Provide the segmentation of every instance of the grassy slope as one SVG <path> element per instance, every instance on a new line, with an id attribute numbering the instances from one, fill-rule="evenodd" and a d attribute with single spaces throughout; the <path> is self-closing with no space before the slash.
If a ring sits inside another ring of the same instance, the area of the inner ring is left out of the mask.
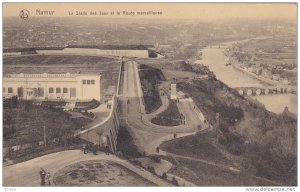
<path id="1" fill-rule="evenodd" d="M 218 151 L 222 151 L 228 153 L 227 157 L 233 157 L 233 159 L 228 159 L 234 163 L 237 163 L 248 173 L 263 177 L 283 183 L 287 185 L 296 185 L 296 153 L 296 135 L 297 120 L 285 115 L 277 115 L 267 111 L 261 104 L 255 101 L 241 97 L 238 93 L 214 78 L 212 74 L 206 70 L 201 72 L 202 68 L 200 67 L 198 72 L 210 75 L 211 79 L 207 81 L 193 81 L 189 83 L 179 83 L 177 88 L 190 95 L 212 125 L 214 125 L 216 113 L 220 113 L 220 127 L 222 134 L 218 140 L 219 142 L 215 145 L 208 147 L 217 137 L 212 137 L 200 143 L 201 137 L 197 136 L 191 136 L 176 140 L 167 142 L 162 145 L 163 148 L 179 154 L 199 158 L 210 159 L 216 162 L 224 157 Z M 175 66 L 176 70 L 191 70 L 187 67 Z M 179 166 L 185 166 L 187 172 L 189 166 L 188 163 L 184 163 Z M 235 162 L 234 159 L 239 159 L 239 161 Z M 194 171 L 193 167 L 189 167 Z"/>
<path id="2" fill-rule="evenodd" d="M 205 160 L 217 163 L 227 164 L 229 165 L 231 164 L 225 156 L 220 152 L 215 144 L 215 141 L 210 138 L 215 138 L 215 134 L 211 132 L 206 132 L 208 133 L 199 134 L 197 137 L 193 136 L 189 136 L 180 138 L 165 142 L 161 145 L 160 146 L 161 149 L 175 154 L 191 157 L 198 159 Z M 188 149 L 193 149 L 191 150 L 186 150 Z M 185 142 L 188 141 L 190 142 Z"/>
<path id="3" fill-rule="evenodd" d="M 28 143 L 31 143 L 35 141 L 43 141 L 43 126 L 46 126 L 47 135 L 47 139 L 59 138 L 65 136 L 63 135 L 71 134 L 73 130 L 80 128 L 90 122 L 90 120 L 84 119 L 70 119 L 68 114 L 64 112 L 32 105 L 32 106 L 27 108 L 22 105 L 15 108 L 4 108 L 3 119 L 3 125 L 4 133 L 9 132 L 8 129 L 13 129 L 16 131 L 13 133 L 4 134 L 4 146 L 10 146 Z"/>
<path id="4" fill-rule="evenodd" d="M 192 160 L 183 159 L 181 158 L 176 158 L 180 165 L 175 167 L 171 171 L 172 174 L 177 174 L 190 181 L 193 182 L 199 186 L 264 186 L 273 185 L 271 183 L 257 179 L 245 173 L 237 173 L 217 167 L 210 165 L 199 163 Z"/>
<path id="5" fill-rule="evenodd" d="M 93 56 L 89 56 L 69 55 L 30 55 L 32 56 L 12 57 L 4 57 L 3 63 L 4 65 L 11 64 L 18 65 L 16 64 L 27 65 L 34 65 L 32 64 L 39 65 L 43 65 L 54 64 L 52 65 L 61 64 L 80 64 L 84 63 L 95 64 L 100 64 L 104 62 L 110 62 L 115 60 L 115 59 L 103 57 Z"/>

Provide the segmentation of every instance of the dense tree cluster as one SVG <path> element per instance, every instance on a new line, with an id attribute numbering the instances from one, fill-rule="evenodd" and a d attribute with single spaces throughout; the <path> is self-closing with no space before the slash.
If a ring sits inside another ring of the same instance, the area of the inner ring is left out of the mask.
<path id="1" fill-rule="evenodd" d="M 161 81 L 165 80 L 165 78 L 161 70 L 145 65 L 140 65 L 139 69 L 144 69 L 139 71 L 143 93 L 146 113 L 151 113 L 151 112 L 156 110 L 157 109 L 161 106 L 161 102 L 159 94 L 158 86 Z"/>

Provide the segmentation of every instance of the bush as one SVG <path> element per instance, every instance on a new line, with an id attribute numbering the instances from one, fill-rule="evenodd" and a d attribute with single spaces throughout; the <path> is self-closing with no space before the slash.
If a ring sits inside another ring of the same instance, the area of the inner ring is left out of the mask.
<path id="1" fill-rule="evenodd" d="M 221 130 L 223 134 L 219 137 L 218 138 L 218 142 L 224 146 L 225 146 L 227 150 L 231 153 L 235 155 L 240 155 L 245 151 L 244 140 L 242 136 L 232 132 L 227 128 L 221 127 L 220 130 Z"/>
<path id="2" fill-rule="evenodd" d="M 129 160 L 131 163 L 140 167 L 143 167 L 142 163 L 138 160 L 134 159 L 133 160 Z M 148 169 L 148 168 L 147 167 L 147 169 Z"/>
<path id="3" fill-rule="evenodd" d="M 168 178 L 167 177 L 167 176 L 166 172 L 164 172 L 161 177 L 164 179 Z"/>
<path id="4" fill-rule="evenodd" d="M 117 155 L 115 156 L 122 157 L 123 155 L 121 151 L 117 151 L 115 154 Z"/>
<path id="5" fill-rule="evenodd" d="M 162 112 L 152 119 L 151 118 L 151 122 L 158 125 L 167 126 L 176 126 L 181 124 L 181 119 L 180 121 L 181 116 L 178 108 L 175 102 L 174 101 L 170 101 L 168 108 L 164 111 Z"/>
<path id="6" fill-rule="evenodd" d="M 148 171 L 154 174 L 156 174 L 154 167 L 153 167 L 149 165 L 147 168 Z"/>
<path id="7" fill-rule="evenodd" d="M 172 178 L 172 182 L 174 182 L 176 179 L 174 175 Z"/>
<path id="8" fill-rule="evenodd" d="M 152 160 L 157 163 L 161 163 L 161 159 L 159 157 L 155 156 L 151 156 L 151 160 Z"/>
<path id="9" fill-rule="evenodd" d="M 172 181 L 172 182 L 175 186 L 179 186 L 178 182 L 175 177 L 176 176 L 173 176 Z"/>
<path id="10" fill-rule="evenodd" d="M 11 108 L 9 109 L 15 108 L 17 107 L 19 103 L 18 98 L 17 96 L 14 96 L 8 99 L 3 99 L 3 107 L 6 108 Z"/>
<path id="11" fill-rule="evenodd" d="M 149 51 L 149 57 L 154 58 L 158 57 L 157 56 L 157 53 L 154 51 Z"/>

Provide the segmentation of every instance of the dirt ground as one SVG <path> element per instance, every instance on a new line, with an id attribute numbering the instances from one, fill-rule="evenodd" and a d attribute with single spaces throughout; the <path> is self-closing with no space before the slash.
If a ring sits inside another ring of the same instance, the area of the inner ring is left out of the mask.
<path id="1" fill-rule="evenodd" d="M 86 161 L 73 164 L 66 167 L 55 173 L 53 180 L 56 186 L 154 186 L 156 185 L 142 178 L 136 174 L 121 165 L 112 162 L 104 161 L 98 161 L 92 160 L 94 161 Z"/>

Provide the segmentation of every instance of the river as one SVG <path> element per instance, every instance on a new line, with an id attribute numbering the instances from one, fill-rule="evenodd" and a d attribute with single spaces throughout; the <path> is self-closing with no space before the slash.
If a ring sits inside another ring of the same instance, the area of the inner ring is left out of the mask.
<path id="1" fill-rule="evenodd" d="M 196 63 L 201 63 L 209 67 L 209 69 L 215 73 L 217 79 L 223 82 L 229 86 L 233 88 L 238 87 L 261 87 L 265 85 L 264 83 L 253 77 L 243 72 L 236 69 L 231 66 L 224 66 L 228 59 L 224 54 L 225 46 L 220 47 L 216 46 L 214 47 L 207 47 L 202 50 L 202 59 L 195 62 Z M 272 95 L 252 96 L 256 99 L 265 105 L 266 109 L 277 114 L 282 112 L 287 105 L 290 112 L 297 114 L 297 96 L 293 94 L 279 94 L 277 95 Z M 227 43 L 228 46 L 232 43 Z"/>

